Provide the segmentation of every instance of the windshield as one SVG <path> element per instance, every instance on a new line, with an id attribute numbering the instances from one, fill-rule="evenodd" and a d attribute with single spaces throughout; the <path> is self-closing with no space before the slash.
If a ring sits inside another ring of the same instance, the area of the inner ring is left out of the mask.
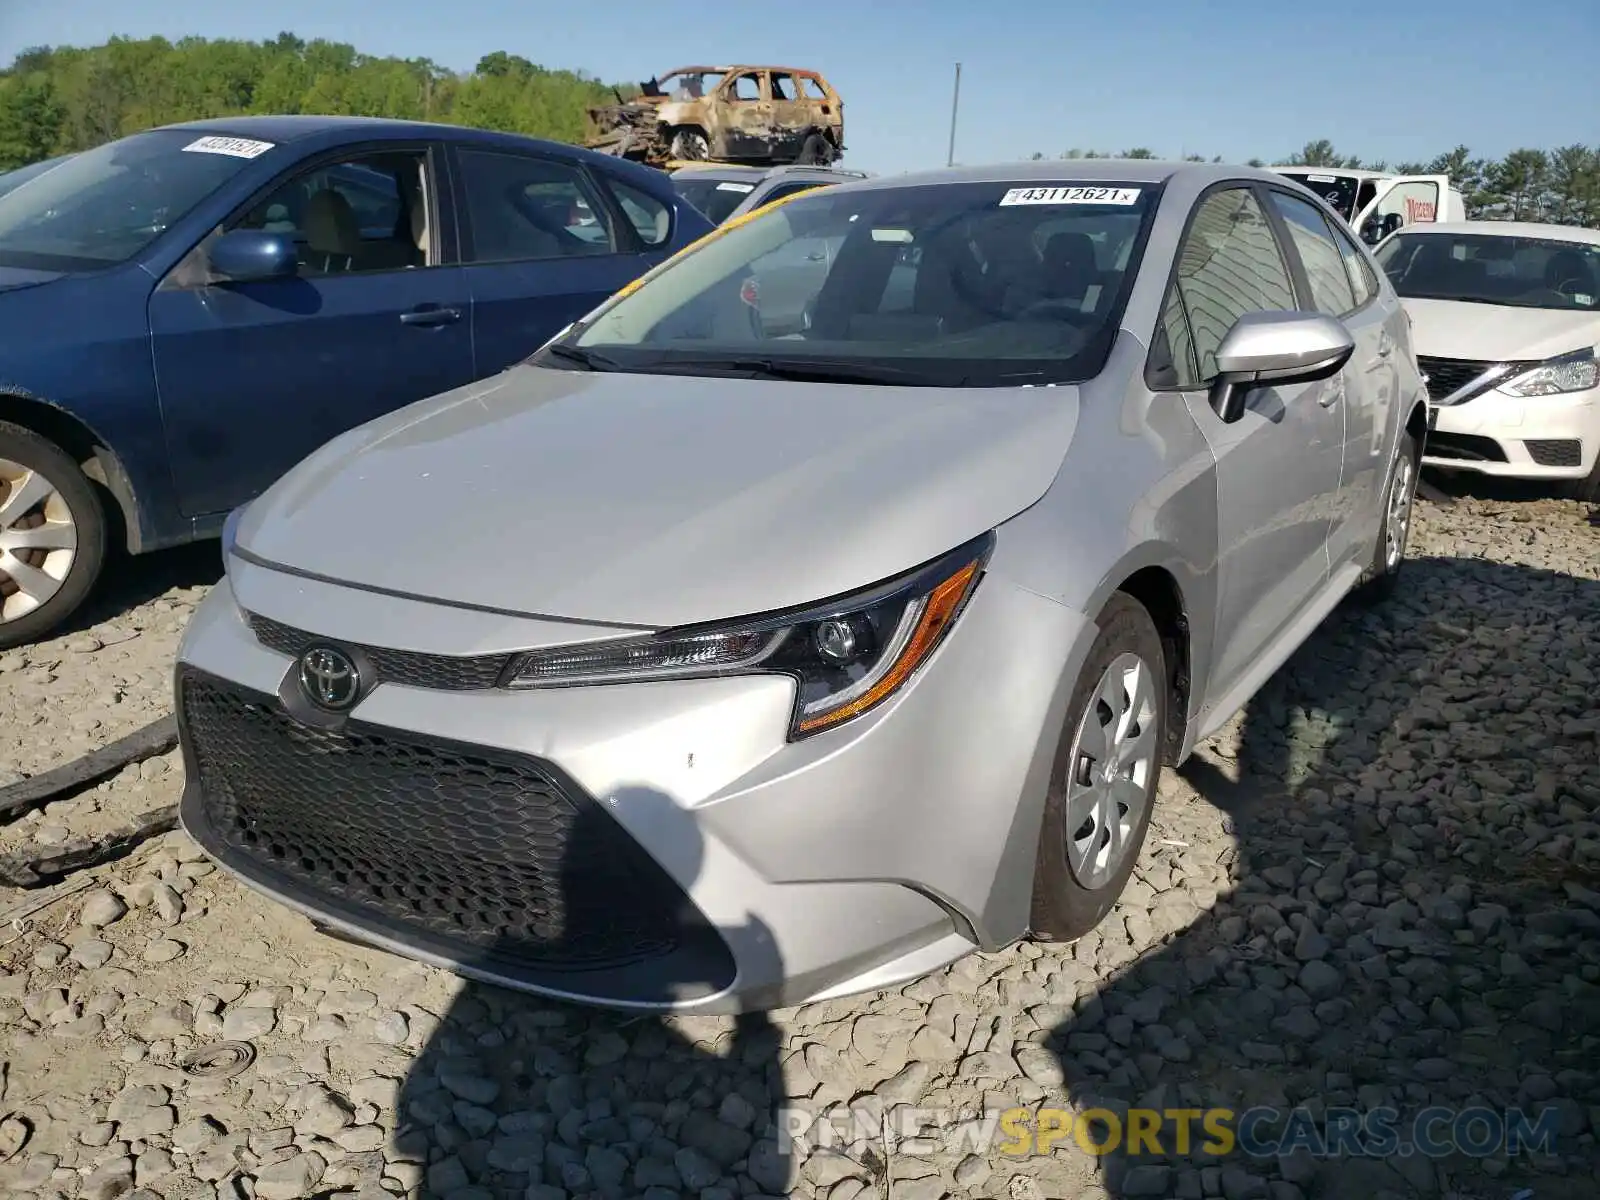
<path id="1" fill-rule="evenodd" d="M 709 95 L 717 86 L 725 74 L 720 71 L 690 71 L 665 76 L 656 81 L 657 93 L 676 99 L 697 99 Z"/>
<path id="2" fill-rule="evenodd" d="M 715 224 L 721 225 L 756 187 L 754 183 L 744 181 L 709 178 L 681 179 L 675 178 L 674 183 L 680 195 Z"/>
<path id="3" fill-rule="evenodd" d="M 0 265 L 59 271 L 92 270 L 122 262 L 140 253 L 166 229 L 270 145 L 238 139 L 197 136 L 194 131 L 162 130 L 138 134 L 76 155 L 22 187 L 0 197 Z"/>
<path id="4" fill-rule="evenodd" d="M 69 156 L 58 156 L 15 169 L 0 175 L 0 197 L 8 194 L 23 184 L 65 161 Z"/>
<path id="5" fill-rule="evenodd" d="M 1313 191 L 1348 221 L 1354 218 L 1359 179 L 1354 177 L 1311 172 L 1291 172 L 1285 171 L 1280 173 Z"/>
<path id="6" fill-rule="evenodd" d="M 586 358 L 589 368 L 667 373 L 744 374 L 934 386 L 996 386 L 1081 381 L 1097 374 L 1108 354 L 1159 192 L 1155 187 L 1124 184 L 1020 186 L 1003 183 L 964 183 L 804 193 L 701 243 L 637 289 L 614 299 L 539 361 Z"/>
<path id="7" fill-rule="evenodd" d="M 1376 258 L 1401 297 L 1472 302 L 1507 306 L 1568 311 L 1600 311 L 1600 245 L 1551 238 L 1463 233 L 1419 233 L 1399 232 L 1377 249 Z"/>

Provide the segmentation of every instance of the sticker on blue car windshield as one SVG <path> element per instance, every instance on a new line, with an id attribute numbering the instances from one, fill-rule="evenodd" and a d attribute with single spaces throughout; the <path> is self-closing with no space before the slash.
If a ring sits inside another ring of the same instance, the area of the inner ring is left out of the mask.
<path id="1" fill-rule="evenodd" d="M 183 147 L 183 151 L 190 152 L 218 154 L 248 159 L 257 157 L 274 147 L 274 143 L 242 138 L 219 136 L 205 136 Z"/>
<path id="2" fill-rule="evenodd" d="M 1141 189 L 1125 187 L 1087 187 L 1083 186 L 1059 187 L 1030 187 L 1009 189 L 999 202 L 1000 206 L 1036 205 L 1107 204 L 1126 206 L 1136 204 L 1141 194 Z"/>

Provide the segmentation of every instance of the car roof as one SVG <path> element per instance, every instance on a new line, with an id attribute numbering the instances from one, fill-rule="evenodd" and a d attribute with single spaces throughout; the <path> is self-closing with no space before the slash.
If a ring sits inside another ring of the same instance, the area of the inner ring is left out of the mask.
<path id="1" fill-rule="evenodd" d="M 912 186 L 935 186 L 943 184 L 1000 183 L 1029 186 L 1058 186 L 1101 183 L 1162 184 L 1180 176 L 1194 179 L 1200 186 L 1232 179 L 1247 179 L 1283 183 L 1283 177 L 1265 169 L 1235 165 L 1136 159 L 1121 160 L 1080 159 L 1029 161 L 978 166 L 946 168 L 859 180 L 842 185 L 854 189 L 873 189 Z"/>
<path id="2" fill-rule="evenodd" d="M 1524 237 L 1567 241 L 1600 246 L 1600 230 L 1583 227 L 1546 223 L 1495 221 L 1459 221 L 1453 222 L 1416 223 L 1406 226 L 1396 234 L 1411 233 L 1468 234 L 1498 237 Z"/>
<path id="3" fill-rule="evenodd" d="M 1310 166 L 1303 164 L 1279 164 L 1268 168 L 1274 172 L 1292 171 L 1323 175 L 1345 176 L 1363 179 L 1377 179 L 1394 177 L 1400 173 L 1396 171 L 1338 167 Z"/>
<path id="4" fill-rule="evenodd" d="M 845 169 L 811 165 L 781 165 L 761 167 L 727 164 L 687 165 L 678 165 L 672 172 L 674 178 L 761 182 L 777 177 L 844 181 L 869 178 L 868 173 Z"/>
<path id="5" fill-rule="evenodd" d="M 736 63 L 731 65 L 696 65 L 676 67 L 656 77 L 657 79 L 668 78 L 675 75 L 689 73 L 727 73 L 735 71 L 762 70 L 809 75 L 821 77 L 821 73 L 814 68 L 788 66 L 773 64 Z"/>
<path id="6" fill-rule="evenodd" d="M 534 143 L 584 155 L 590 153 L 572 144 L 524 135 L 451 124 L 376 117 L 294 114 L 221 117 L 178 123 L 158 127 L 167 130 L 186 130 L 230 136 L 249 137 L 283 144 L 310 137 L 344 134 L 375 140 L 422 138 L 507 144 Z"/>

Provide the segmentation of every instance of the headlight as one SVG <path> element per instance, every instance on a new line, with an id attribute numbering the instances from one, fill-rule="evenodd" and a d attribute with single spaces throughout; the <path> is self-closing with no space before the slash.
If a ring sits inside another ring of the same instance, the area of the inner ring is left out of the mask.
<path id="1" fill-rule="evenodd" d="M 736 621 L 667 630 L 654 635 L 539 650 L 518 657 L 507 676 L 506 687 L 540 688 L 762 673 L 785 673 L 797 681 L 797 696 L 789 736 L 795 740 L 838 725 L 871 710 L 898 691 L 936 649 L 974 591 L 993 546 L 992 532 L 913 571 L 860 593 L 785 612 Z"/>
<path id="2" fill-rule="evenodd" d="M 1501 386 L 1499 390 L 1511 395 L 1526 398 L 1576 392 L 1592 389 L 1600 384 L 1600 376 L 1593 348 L 1585 348 L 1552 359 L 1520 374 Z"/>

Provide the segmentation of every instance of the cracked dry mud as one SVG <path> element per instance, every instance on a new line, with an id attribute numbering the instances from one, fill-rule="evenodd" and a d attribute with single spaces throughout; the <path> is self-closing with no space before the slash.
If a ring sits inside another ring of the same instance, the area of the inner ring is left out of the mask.
<path id="1" fill-rule="evenodd" d="M 1019 945 L 890 992 L 783 1011 L 758 1020 L 621 1018 L 517 997 L 315 934 L 304 921 L 218 874 L 180 833 L 155 840 L 0 938 L 0 1159 L 0 1194 L 42 1197 L 437 1197 L 696 1196 L 703 1200 L 787 1194 L 830 1200 L 1140 1196 L 1358 1200 L 1442 1196 L 1559 1200 L 1600 1195 L 1600 710 L 1600 533 L 1582 506 L 1551 499 L 1420 503 L 1404 594 L 1383 611 L 1338 613 L 1235 722 L 1166 783 L 1138 872 L 1114 913 L 1073 947 Z M 1560 1128 L 1553 1154 L 1365 1159 L 1209 1157 L 1197 1150 L 1159 1160 L 1087 1155 L 1068 1137 L 1048 1156 L 1014 1157 L 955 1141 L 780 1160 L 759 1139 L 784 1106 L 848 1102 L 940 1108 L 959 1118 L 1013 1105 L 1333 1108 L 1550 1107 Z M 0 772 L 34 773 L 135 729 L 168 709 L 171 656 L 186 616 L 217 574 L 213 548 L 134 565 L 94 622 L 49 643 L 0 654 Z M 182 766 L 169 754 L 0 829 L 0 850 L 97 833 L 177 797 Z M 249 1043 L 255 1059 L 234 1075 L 184 1071 L 185 1054 L 224 1041 Z M 0 911 L 38 894 L 0 890 Z"/>

